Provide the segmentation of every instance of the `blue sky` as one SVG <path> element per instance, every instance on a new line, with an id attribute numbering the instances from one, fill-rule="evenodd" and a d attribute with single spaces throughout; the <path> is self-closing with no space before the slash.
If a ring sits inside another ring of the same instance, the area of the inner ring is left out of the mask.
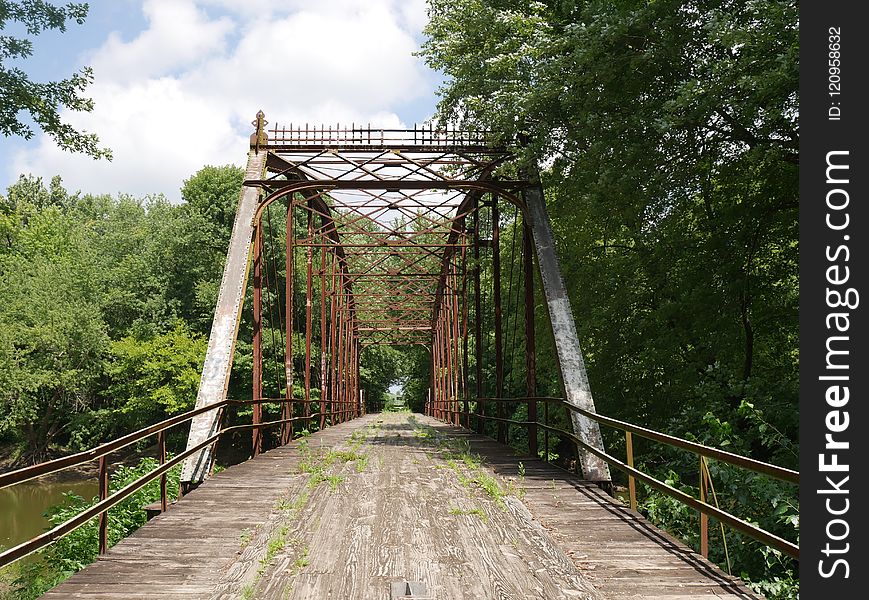
<path id="1" fill-rule="evenodd" d="M 35 80 L 46 81 L 66 77 L 87 64 L 94 69 L 95 82 L 87 91 L 97 104 L 92 114 L 72 113 L 64 116 L 75 127 L 96 133 L 115 155 L 111 163 L 62 152 L 40 131 L 29 141 L 13 138 L 0 138 L 0 189 L 5 190 L 22 172 L 48 179 L 59 174 L 68 189 L 91 193 L 163 194 L 178 201 L 181 182 L 206 164 L 244 163 L 251 120 L 260 108 L 271 122 L 352 122 L 394 127 L 422 122 L 433 114 L 436 102 L 435 90 L 441 78 L 415 57 L 425 20 L 425 0 L 139 0 L 93 0 L 85 25 L 71 24 L 65 33 L 48 32 L 35 39 L 35 55 L 20 64 Z"/>

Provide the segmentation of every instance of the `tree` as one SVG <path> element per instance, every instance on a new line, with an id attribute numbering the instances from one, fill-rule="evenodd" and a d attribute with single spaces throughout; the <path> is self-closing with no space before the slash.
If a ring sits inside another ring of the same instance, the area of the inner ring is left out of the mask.
<path id="1" fill-rule="evenodd" d="M 493 127 L 509 140 L 524 137 L 530 143 L 519 149 L 529 161 L 548 159 L 552 166 L 544 173 L 560 255 L 576 257 L 563 267 L 577 314 L 596 394 L 606 410 L 661 425 L 687 406 L 701 411 L 710 404 L 731 413 L 751 394 L 760 394 L 764 405 L 795 438 L 796 312 L 798 19 L 796 2 L 661 1 L 521 2 L 509 0 L 433 0 L 423 53 L 431 65 L 451 77 L 441 91 L 441 117 Z"/>
<path id="2" fill-rule="evenodd" d="M 133 423 L 153 422 L 171 415 L 192 409 L 196 396 L 207 342 L 205 338 L 190 331 L 182 321 L 178 321 L 173 329 L 146 339 L 130 336 L 111 342 L 111 355 L 112 361 L 107 370 L 112 380 L 107 395 L 114 400 L 121 414 L 131 414 Z"/>
<path id="3" fill-rule="evenodd" d="M 94 107 L 93 101 L 81 95 L 93 79 L 91 68 L 85 68 L 68 78 L 57 81 L 42 83 L 35 82 L 18 66 L 8 66 L 7 62 L 25 59 L 33 54 L 33 42 L 30 38 L 52 29 L 64 32 L 69 21 L 74 21 L 81 26 L 87 16 L 88 4 L 71 2 L 63 6 L 57 6 L 43 0 L 18 1 L 12 0 L 0 0 L 0 30 L 5 30 L 8 23 L 16 23 L 25 29 L 27 37 L 0 36 L 0 130 L 6 137 L 14 135 L 29 139 L 34 135 L 33 128 L 20 116 L 23 111 L 64 150 L 83 153 L 93 157 L 111 159 L 111 150 L 99 147 L 98 136 L 74 128 L 61 120 L 60 111 L 64 109 L 80 112 L 91 112 Z"/>
<path id="4" fill-rule="evenodd" d="M 212 222 L 217 244 L 222 252 L 226 253 L 242 185 L 244 178 L 244 169 L 234 165 L 205 166 L 184 182 L 181 191 L 182 198 L 192 210 L 196 211 Z"/>
<path id="5" fill-rule="evenodd" d="M 65 430 L 72 416 L 92 409 L 96 401 L 108 340 L 99 305 L 98 268 L 87 251 L 82 229 L 55 204 L 39 208 L 30 203 L 14 187 L 9 190 L 17 210 L 8 217 L 11 244 L 0 252 L 0 346 L 0 436 L 15 439 L 24 451 L 23 461 L 37 461 L 46 458 L 50 446 L 64 444 L 69 432 Z M 47 195 L 42 187 L 35 194 L 36 200 Z"/>
<path id="6" fill-rule="evenodd" d="M 712 0 L 542 0 L 431 0 L 423 54 L 429 64 L 449 76 L 441 90 L 440 119 L 502 132 L 505 142 L 527 141 L 514 149 L 527 163 L 548 165 L 542 173 L 559 256 L 575 313 L 597 406 L 601 412 L 675 433 L 696 435 L 712 445 L 726 445 L 761 459 L 794 466 L 797 434 L 798 330 L 798 6 L 794 0 L 775 2 Z M 666 475 L 668 469 L 689 474 L 672 456 L 648 452 L 637 458 Z M 768 498 L 793 495 L 777 485 L 771 495 L 755 486 L 744 493 L 756 507 L 769 506 Z M 743 565 L 752 578 L 771 578 L 757 562 Z M 554 363 L 550 348 L 539 347 L 538 364 Z"/>

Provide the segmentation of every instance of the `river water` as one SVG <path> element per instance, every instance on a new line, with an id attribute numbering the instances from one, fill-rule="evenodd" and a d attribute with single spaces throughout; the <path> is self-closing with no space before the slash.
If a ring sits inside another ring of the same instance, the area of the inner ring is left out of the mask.
<path id="1" fill-rule="evenodd" d="M 98 494 L 98 486 L 95 476 L 85 480 L 61 481 L 31 481 L 0 489 L 0 549 L 12 547 L 45 531 L 50 524 L 44 515 L 48 508 L 61 502 L 65 492 L 72 492 L 85 498 L 91 498 Z"/>

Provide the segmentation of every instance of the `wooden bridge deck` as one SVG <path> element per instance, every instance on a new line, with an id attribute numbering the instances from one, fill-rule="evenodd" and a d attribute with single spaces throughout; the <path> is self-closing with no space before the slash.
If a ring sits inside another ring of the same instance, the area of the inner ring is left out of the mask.
<path id="1" fill-rule="evenodd" d="M 52 599 L 213 599 L 224 598 L 380 600 L 390 598 L 390 585 L 405 581 L 423 582 L 431 599 L 539 598 L 543 599 L 664 598 L 756 598 L 743 585 L 606 496 L 597 487 L 540 461 L 514 456 L 510 450 L 491 440 L 417 414 L 370 415 L 320 432 L 219 473 L 78 574 L 43 596 Z M 485 459 L 481 467 L 473 459 L 473 452 Z"/>

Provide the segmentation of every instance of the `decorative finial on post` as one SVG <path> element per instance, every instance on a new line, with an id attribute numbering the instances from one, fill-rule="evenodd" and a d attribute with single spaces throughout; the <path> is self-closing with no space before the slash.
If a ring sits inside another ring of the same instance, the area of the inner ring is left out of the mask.
<path id="1" fill-rule="evenodd" d="M 268 137 L 264 127 L 269 123 L 265 120 L 265 116 L 262 110 L 259 110 L 256 115 L 256 120 L 250 123 L 255 126 L 255 132 L 251 135 L 250 142 L 251 146 L 258 153 L 260 146 L 265 146 L 268 142 Z"/>

